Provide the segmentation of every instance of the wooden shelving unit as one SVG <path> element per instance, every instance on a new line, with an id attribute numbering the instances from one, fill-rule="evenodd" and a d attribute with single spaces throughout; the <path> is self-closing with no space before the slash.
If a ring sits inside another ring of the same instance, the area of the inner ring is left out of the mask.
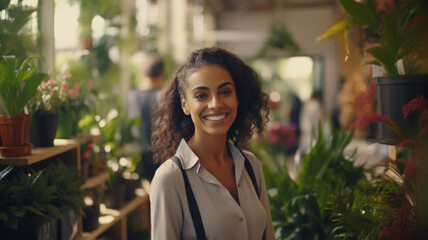
<path id="1" fill-rule="evenodd" d="M 59 139 L 55 139 L 53 147 L 35 148 L 32 150 L 32 154 L 28 156 L 20 157 L 3 157 L 2 158 L 0 154 L 0 165 L 5 165 L 14 163 L 19 166 L 31 165 L 43 161 L 47 159 L 70 151 L 74 155 L 75 159 L 78 169 L 80 169 L 80 147 L 77 141 L 71 140 Z"/>
<path id="2" fill-rule="evenodd" d="M 80 145 L 88 140 L 88 138 L 82 137 L 72 139 L 55 139 L 53 147 L 34 148 L 31 155 L 22 157 L 2 157 L 0 154 L 0 165 L 14 164 L 17 166 L 37 165 L 42 163 L 46 160 L 53 161 L 59 160 L 67 162 L 68 166 L 76 166 L 80 170 Z M 147 211 L 144 207 L 148 202 L 148 194 L 142 189 L 137 189 L 135 198 L 127 203 L 119 210 L 101 208 L 101 212 L 102 216 L 99 218 L 100 224 L 98 228 L 91 233 L 83 232 L 81 233 L 78 239 L 85 239 L 83 240 L 95 239 L 101 235 L 106 233 L 114 239 L 123 240 L 127 240 L 127 215 L 131 212 L 139 208 L 139 211 Z M 89 178 L 81 186 L 82 189 L 87 189 L 95 187 L 102 184 L 109 179 L 109 173 L 106 171 Z"/>
<path id="3" fill-rule="evenodd" d="M 110 229 L 114 229 L 115 234 L 114 239 L 121 240 L 126 240 L 127 238 L 126 232 L 127 222 L 127 218 L 126 217 L 129 213 L 148 201 L 148 195 L 145 193 L 143 193 L 138 195 L 132 200 L 126 203 L 122 208 L 118 210 L 112 209 L 108 209 L 104 207 L 101 208 L 101 215 L 102 215 L 99 219 L 100 224 L 98 228 L 91 232 L 82 232 L 82 240 L 90 240 L 95 239 L 105 232 Z"/>
<path id="4" fill-rule="evenodd" d="M 95 187 L 103 183 L 109 179 L 109 175 L 107 171 L 105 171 L 93 177 L 88 178 L 85 182 L 81 187 L 82 189 L 86 189 Z"/>

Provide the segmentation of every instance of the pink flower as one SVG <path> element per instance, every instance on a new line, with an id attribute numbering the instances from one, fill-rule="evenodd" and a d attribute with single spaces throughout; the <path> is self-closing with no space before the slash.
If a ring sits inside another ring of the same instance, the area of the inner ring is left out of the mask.
<path id="1" fill-rule="evenodd" d="M 74 86 L 74 88 L 72 89 L 74 89 L 78 92 L 80 88 L 80 87 L 79 83 L 75 83 Z"/>
<path id="2" fill-rule="evenodd" d="M 69 85 L 67 83 L 63 83 L 61 86 L 61 90 L 65 92 L 67 92 L 69 89 Z"/>
<path id="3" fill-rule="evenodd" d="M 290 148 L 294 146 L 297 140 L 296 127 L 295 125 L 289 125 L 284 123 L 278 122 L 274 122 L 269 130 L 269 143 L 273 145 L 277 145 L 279 144 L 288 148 Z"/>
<path id="4" fill-rule="evenodd" d="M 47 85 L 48 84 L 44 81 L 42 81 L 40 85 L 42 89 L 45 89 Z"/>
<path id="5" fill-rule="evenodd" d="M 273 145 L 278 144 L 280 141 L 280 139 L 278 135 L 274 134 L 270 134 L 269 139 L 269 143 Z"/>
<path id="6" fill-rule="evenodd" d="M 68 72 L 67 72 L 63 74 L 63 78 L 66 79 L 73 77 L 71 76 L 73 75 Z"/>
<path id="7" fill-rule="evenodd" d="M 71 88 L 70 95 L 71 99 L 75 99 L 77 95 L 78 91 L 78 90 L 75 89 L 77 88 L 73 88 L 72 90 Z"/>
<path id="8" fill-rule="evenodd" d="M 49 79 L 47 82 L 48 85 L 56 85 L 56 81 L 53 79 Z"/>

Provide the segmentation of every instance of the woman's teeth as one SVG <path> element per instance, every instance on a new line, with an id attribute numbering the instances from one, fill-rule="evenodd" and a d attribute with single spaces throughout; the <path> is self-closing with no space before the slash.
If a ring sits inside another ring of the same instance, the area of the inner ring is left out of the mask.
<path id="1" fill-rule="evenodd" d="M 222 119 L 225 118 L 226 114 L 221 115 L 209 116 L 204 117 L 208 120 L 217 121 Z"/>

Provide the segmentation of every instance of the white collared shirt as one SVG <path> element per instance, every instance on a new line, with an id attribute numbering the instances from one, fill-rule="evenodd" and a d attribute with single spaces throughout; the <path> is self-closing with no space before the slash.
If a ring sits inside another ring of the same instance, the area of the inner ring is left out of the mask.
<path id="1" fill-rule="evenodd" d="M 175 155 L 180 158 L 182 165 L 185 170 L 198 205 L 205 231 L 208 240 L 232 240 L 236 239 L 261 240 L 265 231 L 267 240 L 274 239 L 272 223 L 268 199 L 261 165 L 257 158 L 250 152 L 245 153 L 253 168 L 260 194 L 260 201 L 255 191 L 254 186 L 244 166 L 245 159 L 240 152 L 232 143 L 228 143 L 235 167 L 235 175 L 239 197 L 239 205 L 226 188 L 209 172 L 201 165 L 198 158 L 188 145 L 186 141 L 182 140 Z M 196 239 L 196 235 L 187 200 L 184 183 L 181 171 L 173 161 L 167 159 L 158 169 L 153 179 L 150 192 L 151 212 L 151 236 L 153 240 Z"/>

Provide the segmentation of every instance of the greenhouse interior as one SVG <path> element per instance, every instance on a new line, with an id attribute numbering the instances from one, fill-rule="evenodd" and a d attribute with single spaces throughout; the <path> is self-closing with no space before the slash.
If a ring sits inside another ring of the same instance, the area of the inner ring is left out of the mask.
<path id="1" fill-rule="evenodd" d="M 424 0 L 0 0 L 0 238 L 5 240 L 28 239 L 46 240 L 207 239 L 286 239 L 290 240 L 357 239 L 428 239 L 428 85 L 428 2 Z"/>

